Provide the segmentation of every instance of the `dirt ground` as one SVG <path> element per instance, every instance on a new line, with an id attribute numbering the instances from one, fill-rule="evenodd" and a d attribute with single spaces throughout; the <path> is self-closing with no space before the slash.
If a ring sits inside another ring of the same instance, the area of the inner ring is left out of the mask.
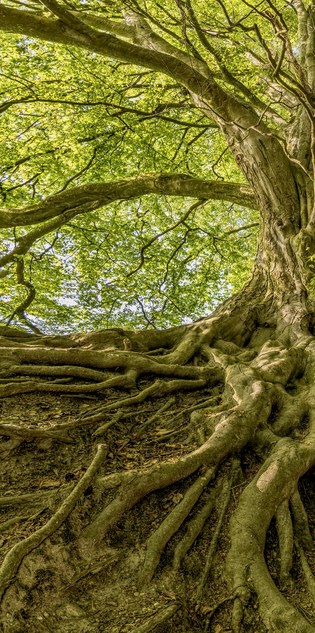
<path id="1" fill-rule="evenodd" d="M 93 559 L 82 561 L 76 545 L 76 540 L 81 531 L 117 492 L 115 488 L 102 492 L 94 480 L 68 518 L 55 533 L 25 557 L 13 582 L 6 591 L 2 602 L 0 630 L 4 633 L 50 633 L 145 633 L 152 630 L 156 633 L 232 633 L 231 616 L 231 599 L 225 573 L 225 560 L 229 547 L 229 518 L 245 485 L 259 466 L 248 449 L 240 458 L 242 470 L 234 487 L 206 585 L 201 595 L 197 596 L 198 588 L 215 530 L 220 507 L 219 502 L 176 575 L 171 566 L 174 548 L 185 530 L 183 526 L 167 546 L 153 581 L 145 590 L 138 587 L 138 573 L 144 558 L 147 539 L 180 500 L 193 479 L 188 478 L 183 482 L 151 494 L 130 511 L 112 530 Z M 17 543 L 45 524 L 61 502 L 65 494 L 83 475 L 90 463 L 97 441 L 92 435 L 94 427 L 73 429 L 70 434 L 71 443 L 49 440 L 13 442 L 6 436 L 1 437 L 0 448 L 2 455 L 0 466 L 1 495 L 0 514 L 0 543 L 3 556 Z M 140 404 L 129 417 L 109 429 L 103 439 L 108 445 L 108 454 L 97 477 L 113 472 L 142 467 L 187 452 L 187 444 L 176 442 L 176 437 L 164 439 L 161 429 L 155 427 L 139 438 L 134 431 L 162 403 L 146 404 L 146 414 Z M 84 411 L 99 404 L 96 397 L 66 397 L 47 394 L 26 394 L 2 400 L 0 407 L 0 423 L 48 429 L 59 422 L 75 422 Z M 292 571 L 292 582 L 283 589 L 286 596 L 315 624 L 313 608 L 296 564 Z M 309 475 L 301 481 L 300 491 L 311 521 L 310 527 L 315 535 L 315 501 L 314 476 Z M 279 575 L 279 551 L 275 527 L 272 523 L 268 536 L 266 556 L 270 572 L 276 583 Z M 257 600 L 253 596 L 243 619 L 243 632 L 262 633 L 266 630 L 259 617 Z M 195 394 L 181 394 L 179 405 L 190 407 Z M 5 497 L 30 494 L 34 497 L 5 504 Z M 204 491 L 199 501 L 199 506 L 206 501 L 211 491 L 211 484 Z M 315 573 L 315 551 L 308 557 Z M 222 474 L 231 467 L 228 460 L 221 467 Z M 115 394 L 108 393 L 109 400 Z M 165 620 L 159 618 L 165 612 Z M 155 618 L 160 621 L 155 627 Z"/>

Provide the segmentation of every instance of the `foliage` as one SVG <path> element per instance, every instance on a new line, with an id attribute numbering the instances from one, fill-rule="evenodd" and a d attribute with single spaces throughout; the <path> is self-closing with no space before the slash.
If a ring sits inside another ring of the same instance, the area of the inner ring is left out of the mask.
<path id="1" fill-rule="evenodd" d="M 242 177 L 220 132 L 200 111 L 191 107 L 187 91 L 163 75 L 110 60 L 106 62 L 96 55 L 73 47 L 62 47 L 23 36 L 2 34 L 1 43 L 3 50 L 0 160 L 2 169 L 1 190 L 4 206 L 16 207 L 86 182 L 100 181 L 152 172 L 185 173 L 218 181 L 225 180 L 242 181 Z M 36 296 L 27 312 L 29 321 L 46 332 L 111 326 L 115 324 L 144 327 L 149 324 L 158 327 L 195 319 L 211 310 L 223 299 L 240 287 L 249 274 L 256 247 L 256 227 L 237 231 L 257 221 L 255 212 L 239 205 L 211 201 L 194 209 L 186 220 L 172 231 L 160 236 L 170 225 L 180 221 L 193 201 L 154 196 L 134 201 L 115 203 L 92 215 L 80 217 L 37 240 L 24 258 L 24 278 L 35 287 Z M 13 261 L 2 279 L 3 297 L 1 316 L 4 322 L 20 323 L 20 316 L 14 312 L 27 295 L 27 289 L 17 282 L 16 267 Z M 3 231 L 3 254 L 8 253 L 25 232 L 24 227 Z M 154 21 L 165 20 L 165 12 L 154 3 L 151 8 Z M 232 50 L 219 43 L 233 69 L 236 62 Z M 153 240 L 147 250 L 141 267 L 141 249 Z M 257 83 L 257 78 L 249 74 L 248 81 Z M 117 10 L 111 5 L 110 13 Z"/>

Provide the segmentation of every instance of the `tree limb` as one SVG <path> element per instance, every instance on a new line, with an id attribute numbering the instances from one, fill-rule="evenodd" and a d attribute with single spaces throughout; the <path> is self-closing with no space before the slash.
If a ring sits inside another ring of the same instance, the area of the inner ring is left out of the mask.
<path id="1" fill-rule="evenodd" d="M 187 88 L 191 92 L 207 100 L 213 108 L 213 117 L 229 121 L 238 120 L 239 124 L 243 126 L 256 125 L 259 119 L 258 115 L 248 104 L 244 104 L 231 93 L 224 90 L 215 80 L 209 71 L 206 77 L 196 69 L 197 58 L 191 56 L 185 61 L 172 54 L 134 44 L 105 32 L 98 31 L 80 20 L 53 0 L 45 0 L 45 4 L 62 19 L 52 20 L 27 11 L 14 9 L 1 5 L 0 10 L 0 31 L 19 33 L 38 39 L 69 45 L 74 45 L 92 51 L 101 55 L 144 67 L 171 77 Z M 173 52 L 177 51 L 177 47 L 171 47 Z"/>
<path id="2" fill-rule="evenodd" d="M 254 194 L 248 185 L 240 183 L 209 181 L 191 177 L 184 174 L 149 174 L 138 177 L 109 182 L 87 184 L 78 186 L 49 197 L 41 203 L 27 207 L 0 209 L 0 228 L 18 226 L 24 226 L 41 223 L 64 214 L 66 221 L 76 215 L 93 211 L 116 200 L 126 200 L 153 193 L 158 194 L 203 199 L 224 200 L 251 208 L 258 208 Z"/>

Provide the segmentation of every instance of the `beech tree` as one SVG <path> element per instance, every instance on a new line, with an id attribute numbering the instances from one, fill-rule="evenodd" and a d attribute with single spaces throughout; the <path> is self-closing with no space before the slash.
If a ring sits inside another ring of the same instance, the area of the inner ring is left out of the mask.
<path id="1" fill-rule="evenodd" d="M 315 245 L 314 171 L 315 5 L 314 1 L 169 0 L 165 3 L 138 0 L 66 3 L 51 0 L 12 2 L 0 6 L 0 30 L 5 57 L 2 73 L 3 176 L 0 221 L 3 232 L 3 252 L 0 260 L 3 288 L 1 340 L 2 468 L 8 479 L 0 504 L 8 516 L 1 526 L 3 554 L 0 576 L 3 633 L 25 631 L 234 631 L 315 632 L 314 529 L 314 494 L 310 486 L 315 463 L 314 386 L 315 358 L 313 276 Z M 18 420 L 11 416 L 18 405 Z"/>

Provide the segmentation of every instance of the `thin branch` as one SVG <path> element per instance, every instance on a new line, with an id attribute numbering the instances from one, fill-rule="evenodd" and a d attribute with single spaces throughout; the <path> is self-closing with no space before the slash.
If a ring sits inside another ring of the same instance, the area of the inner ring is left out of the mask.
<path id="1" fill-rule="evenodd" d="M 145 262 L 145 257 L 144 255 L 147 249 L 152 246 L 152 244 L 162 237 L 175 229 L 182 224 L 184 224 L 185 220 L 189 217 L 192 212 L 201 205 L 205 202 L 200 200 L 195 203 L 189 207 L 189 208 L 186 212 L 179 220 L 163 231 L 156 235 L 152 238 L 141 248 L 140 257 L 140 261 L 137 267 L 131 270 L 126 276 L 127 278 L 131 276 L 141 269 Z"/>
<path id="2" fill-rule="evenodd" d="M 24 269 L 24 259 L 19 257 L 16 262 L 16 268 L 17 282 L 26 288 L 28 292 L 26 297 L 17 307 L 8 319 L 7 324 L 8 325 L 10 324 L 15 316 L 17 316 L 23 321 L 37 334 L 41 334 L 38 328 L 32 324 L 26 316 L 25 312 L 34 300 L 36 295 L 36 291 L 34 285 L 29 281 L 25 280 Z"/>
<path id="3" fill-rule="evenodd" d="M 150 38 L 154 38 L 153 48 L 145 41 L 145 47 L 141 44 L 134 44 L 109 33 L 97 31 L 88 26 L 79 32 L 81 21 L 76 19 L 72 24 L 73 15 L 62 7 L 61 13 L 55 0 L 45 0 L 47 6 L 49 5 L 53 11 L 63 15 L 62 20 L 53 20 L 28 12 L 0 6 L 0 30 L 11 32 L 18 32 L 35 38 L 77 46 L 101 55 L 160 72 L 177 81 L 192 93 L 211 102 L 213 110 L 213 118 L 221 117 L 225 120 L 234 121 L 236 112 L 241 125 L 243 121 L 253 125 L 257 119 L 256 113 L 250 108 L 248 104 L 244 105 L 231 93 L 224 90 L 215 80 L 209 69 L 205 70 L 203 62 L 174 47 L 155 34 L 151 35 L 150 30 Z"/>
<path id="4" fill-rule="evenodd" d="M 77 173 L 70 177 L 59 191 L 58 193 L 62 193 L 64 191 L 68 188 L 69 184 L 80 177 L 83 174 L 87 171 L 88 171 L 94 161 L 95 157 L 96 157 L 97 151 L 98 148 L 94 148 L 91 157 L 83 168 L 77 172 Z"/>

